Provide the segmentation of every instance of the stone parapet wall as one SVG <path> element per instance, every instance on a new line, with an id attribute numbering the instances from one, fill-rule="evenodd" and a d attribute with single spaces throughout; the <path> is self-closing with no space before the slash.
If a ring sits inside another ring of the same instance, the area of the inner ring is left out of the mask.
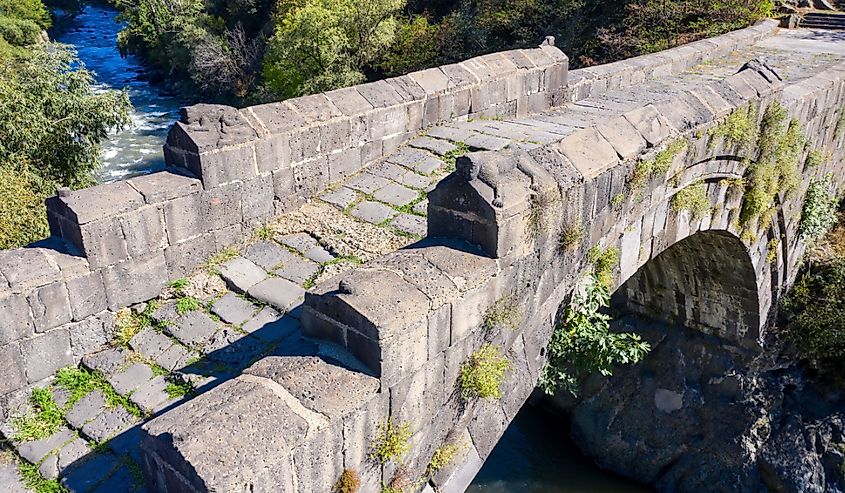
<path id="1" fill-rule="evenodd" d="M 776 33 L 779 23 L 774 20 L 761 20 L 753 27 L 736 31 L 723 35 L 694 42 L 652 54 L 644 55 L 612 63 L 569 71 L 569 99 L 574 102 L 609 91 L 633 86 L 650 79 L 658 79 L 681 73 L 707 60 L 727 55 L 735 51 L 747 48 Z"/>

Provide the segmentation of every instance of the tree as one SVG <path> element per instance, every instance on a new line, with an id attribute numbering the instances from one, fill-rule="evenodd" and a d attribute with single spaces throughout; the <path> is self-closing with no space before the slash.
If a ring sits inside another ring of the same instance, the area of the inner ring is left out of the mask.
<path id="1" fill-rule="evenodd" d="M 282 98 L 289 98 L 355 84 L 365 80 L 363 69 L 375 60 L 394 40 L 396 29 L 396 14 L 404 5 L 404 0 L 374 0 L 365 2 L 353 0 L 283 0 L 277 13 L 278 19 L 274 34 L 269 41 L 263 72 L 265 86 L 269 93 Z"/>
<path id="2" fill-rule="evenodd" d="M 99 166 L 101 151 L 100 142 L 107 138 L 109 130 L 122 128 L 131 123 L 128 115 L 131 105 L 126 92 L 93 90 L 94 80 L 90 72 L 84 69 L 71 50 L 60 45 L 49 44 L 0 60 L 0 248 L 23 245 L 43 237 L 46 230 L 43 200 L 61 186 L 79 188 L 93 184 L 92 172 Z"/>

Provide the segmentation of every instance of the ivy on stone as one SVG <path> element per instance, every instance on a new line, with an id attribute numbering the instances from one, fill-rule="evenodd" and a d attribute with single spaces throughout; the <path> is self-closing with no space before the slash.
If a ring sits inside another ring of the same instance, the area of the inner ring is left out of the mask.
<path id="1" fill-rule="evenodd" d="M 579 377 L 596 372 L 604 376 L 612 376 L 614 365 L 637 363 L 651 350 L 650 345 L 641 339 L 639 335 L 631 333 L 614 333 L 610 331 L 610 317 L 601 311 L 609 305 L 610 296 L 608 287 L 592 274 L 583 288 L 576 291 L 564 315 L 562 323 L 556 327 L 547 350 L 548 360 L 540 375 L 539 387 L 551 396 L 561 389 L 577 395 Z"/>

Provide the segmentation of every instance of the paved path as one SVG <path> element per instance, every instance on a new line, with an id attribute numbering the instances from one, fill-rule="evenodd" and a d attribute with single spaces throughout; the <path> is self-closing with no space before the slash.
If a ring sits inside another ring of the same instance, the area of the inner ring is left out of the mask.
<path id="1" fill-rule="evenodd" d="M 258 230 L 238 251 L 229 252 L 166 292 L 158 301 L 121 314 L 124 327 L 132 327 L 123 343 L 84 358 L 83 366 L 104 376 L 107 386 L 70 403 L 68 394 L 58 386 L 51 387 L 56 402 L 65 408 L 65 420 L 52 436 L 38 441 L 15 443 L 19 457 L 37 465 L 45 478 L 60 480 L 71 492 L 139 492 L 145 489 L 138 465 L 138 428 L 143 421 L 225 381 L 268 354 L 324 357 L 314 364 L 337 364 L 354 372 L 367 370 L 332 344 L 304 341 L 300 335 L 298 308 L 307 289 L 326 278 L 404 246 L 426 235 L 426 193 L 453 170 L 455 158 L 468 150 L 530 149 L 558 140 L 582 128 L 599 125 L 633 109 L 731 75 L 752 58 L 764 58 L 792 83 L 845 58 L 843 33 L 823 31 L 785 31 L 751 49 L 703 64 L 675 77 L 647 81 L 632 88 L 608 92 L 532 117 L 457 122 L 433 128 L 390 156 L 323 193 L 320 198 Z M 0 490 L 13 492 L 23 489 L 13 465 L 0 461 Z M 7 437 L 17 435 L 13 420 L 1 426 Z M 31 413 L 29 403 L 20 403 L 18 414 Z"/>

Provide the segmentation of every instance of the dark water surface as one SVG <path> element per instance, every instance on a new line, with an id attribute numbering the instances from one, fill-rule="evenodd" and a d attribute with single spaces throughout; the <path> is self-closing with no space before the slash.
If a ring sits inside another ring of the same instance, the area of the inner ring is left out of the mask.
<path id="1" fill-rule="evenodd" d="M 96 175 L 100 181 L 109 182 L 162 169 L 164 165 L 162 147 L 169 128 L 178 118 L 178 111 L 182 103 L 163 86 L 152 84 L 147 80 L 145 67 L 139 59 L 133 56 L 121 57 L 117 45 L 117 34 L 121 27 L 115 10 L 106 6 L 86 5 L 82 12 L 73 18 L 61 22 L 59 29 L 53 36 L 55 41 L 73 46 L 87 69 L 94 72 L 100 87 L 119 90 L 126 89 L 135 108 L 131 116 L 133 124 L 131 128 L 112 135 L 108 142 L 103 142 L 103 166 Z"/>
<path id="2" fill-rule="evenodd" d="M 603 471 L 582 455 L 575 443 L 570 439 L 567 429 L 560 419 L 538 408 L 526 405 L 515 418 L 475 479 L 467 493 L 653 493 L 653 491 Z"/>

